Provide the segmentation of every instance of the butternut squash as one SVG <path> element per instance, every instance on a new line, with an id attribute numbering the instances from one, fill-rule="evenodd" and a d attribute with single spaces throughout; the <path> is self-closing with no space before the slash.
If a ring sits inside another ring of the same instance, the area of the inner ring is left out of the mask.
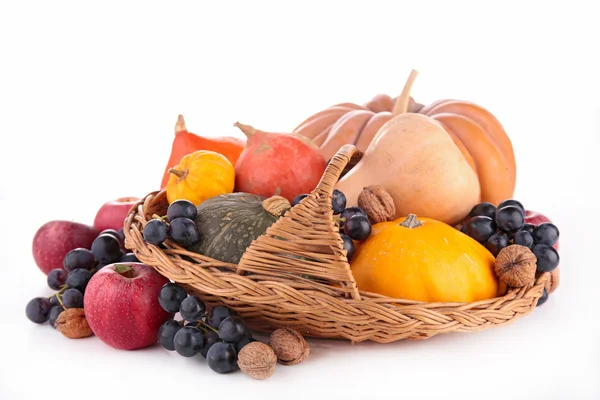
<path id="1" fill-rule="evenodd" d="M 461 152 L 439 122 L 421 114 L 406 113 L 396 116 L 387 122 L 378 132 L 360 161 L 335 186 L 346 195 L 348 207 L 357 205 L 358 196 L 365 186 L 380 185 L 389 192 L 395 202 L 397 218 L 413 213 L 453 225 L 459 223 L 479 201 L 480 187 L 477 175 L 463 156 Z"/>

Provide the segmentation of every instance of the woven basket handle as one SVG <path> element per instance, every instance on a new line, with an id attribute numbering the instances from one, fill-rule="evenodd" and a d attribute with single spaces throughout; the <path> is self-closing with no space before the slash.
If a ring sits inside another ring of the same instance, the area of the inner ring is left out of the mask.
<path id="1" fill-rule="evenodd" d="M 335 186 L 344 170 L 354 155 L 359 154 L 357 149 L 354 145 L 348 144 L 340 148 L 340 149 L 329 162 L 321 179 L 315 190 L 315 191 L 321 195 L 332 196 Z"/>
<path id="2" fill-rule="evenodd" d="M 343 242 L 336 224 L 333 219 L 331 200 L 334 188 L 345 167 L 357 151 L 354 145 L 344 145 L 330 161 L 319 183 L 313 192 L 292 208 L 249 246 L 238 265 L 237 273 L 241 275 L 248 272 L 265 276 L 269 275 L 278 278 L 285 277 L 301 286 L 317 287 L 321 286 L 326 293 L 336 291 L 339 296 L 356 299 L 361 299 L 346 258 Z"/>

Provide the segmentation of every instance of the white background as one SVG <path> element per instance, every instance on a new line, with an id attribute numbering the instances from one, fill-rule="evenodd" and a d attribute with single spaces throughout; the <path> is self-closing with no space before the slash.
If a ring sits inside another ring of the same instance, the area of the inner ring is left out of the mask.
<path id="1" fill-rule="evenodd" d="M 600 31 L 593 2 L 416 2 L 235 2 L 137 2 L 49 2 L 5 1 L 0 4 L 0 172 L 1 245 L 0 399 L 143 399 L 188 397 L 211 398 L 346 398 L 600 399 L 600 338 L 597 186 L 600 119 L 598 42 Z M 39 226 L 51 219 L 70 219 L 91 224 L 97 208 L 106 201 L 122 196 L 142 196 L 158 187 L 169 154 L 177 113 L 185 115 L 190 131 L 207 136 L 239 134 L 231 124 L 237 120 L 268 131 L 289 131 L 311 113 L 341 101 L 365 102 L 377 93 L 398 94 L 411 68 L 421 72 L 412 93 L 422 104 L 447 97 L 475 101 L 492 111 L 504 125 L 513 142 L 518 163 L 517 197 L 529 208 L 547 213 L 561 229 L 561 285 L 544 306 L 510 326 L 469 334 L 453 334 L 419 342 L 407 341 L 386 345 L 311 340 L 312 355 L 304 364 L 279 368 L 269 381 L 254 381 L 241 373 L 219 376 L 198 360 L 188 360 L 158 348 L 129 352 L 113 350 L 95 338 L 70 341 L 47 326 L 38 326 L 25 319 L 24 308 L 30 298 L 51 293 L 31 256 L 31 239 Z"/>

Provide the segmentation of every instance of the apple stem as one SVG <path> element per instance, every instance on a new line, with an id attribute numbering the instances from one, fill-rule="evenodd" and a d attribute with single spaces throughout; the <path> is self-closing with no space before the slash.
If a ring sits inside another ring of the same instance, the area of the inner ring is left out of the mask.
<path id="1" fill-rule="evenodd" d="M 134 272 L 133 268 L 129 265 L 121 264 L 116 264 L 114 268 L 115 271 L 121 275 L 127 278 L 133 278 L 134 276 Z"/>

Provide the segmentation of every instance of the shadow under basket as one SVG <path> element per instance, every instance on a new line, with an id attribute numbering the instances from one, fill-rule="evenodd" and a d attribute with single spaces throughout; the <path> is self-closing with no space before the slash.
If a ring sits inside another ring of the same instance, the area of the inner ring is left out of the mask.
<path id="1" fill-rule="evenodd" d="M 224 263 L 184 249 L 168 239 L 161 247 L 149 244 L 143 240 L 143 228 L 153 215 L 165 216 L 168 205 L 165 190 L 150 193 L 133 207 L 125 222 L 125 246 L 134 252 L 140 261 L 153 267 L 162 275 L 202 298 L 209 306 L 226 305 L 237 311 L 253 330 L 268 332 L 281 327 L 294 328 L 307 337 L 342 339 L 358 342 L 369 340 L 384 343 L 405 339 L 426 339 L 441 333 L 480 331 L 484 329 L 508 324 L 532 311 L 542 295 L 548 274 L 543 274 L 531 285 L 521 288 L 509 289 L 505 296 L 469 303 L 431 303 L 391 298 L 358 290 L 346 258 L 346 254 L 331 208 L 331 199 L 335 184 L 356 152 L 355 146 L 345 145 L 331 160 L 317 188 L 299 204 L 292 208 L 249 246 L 238 264 Z"/>

